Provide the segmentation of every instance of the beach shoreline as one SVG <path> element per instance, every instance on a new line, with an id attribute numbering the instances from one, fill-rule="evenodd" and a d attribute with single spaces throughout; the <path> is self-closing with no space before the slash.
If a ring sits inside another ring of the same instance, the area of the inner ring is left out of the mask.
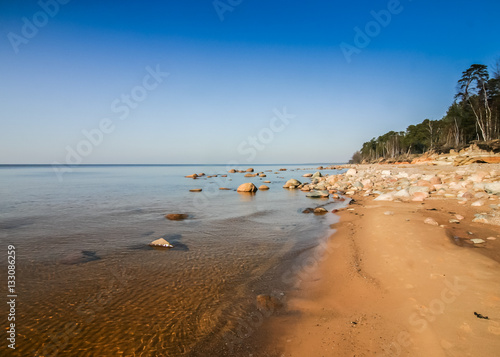
<path id="1" fill-rule="evenodd" d="M 498 197 L 490 195 L 483 206 L 473 206 L 469 200 L 454 199 L 435 195 L 420 201 L 411 199 L 383 201 L 374 200 L 379 194 L 366 194 L 367 190 L 359 190 L 349 195 L 353 198 L 352 204 L 339 212 L 340 222 L 333 227 L 337 230 L 328 241 L 327 252 L 315 271 L 309 275 L 291 295 L 287 301 L 287 312 L 272 317 L 265 328 L 266 343 L 274 351 L 280 351 L 280 356 L 373 356 L 493 356 L 500 348 L 500 278 L 497 273 L 500 267 L 500 226 L 472 221 L 477 214 L 498 203 Z M 392 170 L 394 174 L 403 172 L 437 176 L 455 175 L 457 171 L 464 176 L 463 168 L 448 167 L 444 168 L 391 165 L 357 165 L 355 170 Z M 470 168 L 471 173 L 498 170 L 496 164 Z M 485 243 L 475 244 L 469 239 L 483 239 Z M 455 217 L 464 217 L 456 224 Z"/>

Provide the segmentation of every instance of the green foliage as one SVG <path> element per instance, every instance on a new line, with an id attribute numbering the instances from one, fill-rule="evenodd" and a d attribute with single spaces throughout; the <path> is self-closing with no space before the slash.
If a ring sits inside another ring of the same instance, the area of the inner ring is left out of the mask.
<path id="1" fill-rule="evenodd" d="M 382 159 L 401 158 L 415 154 L 421 154 L 428 151 L 435 151 L 440 152 L 463 148 L 473 140 L 488 140 L 500 138 L 500 58 L 490 78 L 486 65 L 474 64 L 464 72 L 458 82 L 458 92 L 455 100 L 449 107 L 445 116 L 439 120 L 432 120 L 426 119 L 418 124 L 408 126 L 405 132 L 397 132 L 391 131 L 367 142 L 363 143 L 361 150 L 355 153 L 351 161 L 358 164 L 364 160 L 371 161 Z"/>

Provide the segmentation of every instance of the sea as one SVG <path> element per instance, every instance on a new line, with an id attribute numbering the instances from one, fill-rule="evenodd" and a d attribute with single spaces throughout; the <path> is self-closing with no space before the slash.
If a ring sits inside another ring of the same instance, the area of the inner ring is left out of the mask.
<path id="1" fill-rule="evenodd" d="M 305 208 L 323 206 L 330 211 L 343 207 L 344 203 L 331 199 L 310 199 L 301 191 L 281 188 L 291 178 L 309 182 L 302 174 L 316 172 L 319 165 L 254 165 L 254 171 L 264 173 L 267 177 L 244 177 L 244 173 L 228 173 L 226 165 L 87 165 L 73 166 L 61 175 L 49 165 L 0 165 L 0 277 L 4 283 L 0 321 L 2 329 L 8 330 L 12 319 L 6 295 L 14 295 L 15 350 L 8 347 L 7 334 L 0 341 L 0 356 L 257 356 L 260 348 L 259 330 L 272 315 L 281 313 L 278 308 L 297 287 L 296 282 L 306 275 L 313 251 L 330 235 L 337 216 L 331 213 L 320 215 L 302 213 Z M 241 183 L 252 182 L 258 187 L 267 180 L 270 189 L 252 194 L 235 192 Z M 255 298 L 262 293 L 280 303 L 264 313 Z M 174 246 L 169 249 L 151 248 L 149 243 L 162 237 Z M 188 219 L 173 222 L 164 217 L 170 213 L 188 213 Z M 15 267 L 8 263 L 7 254 L 15 254 Z M 7 291 L 7 279 L 15 281 L 14 290 Z M 322 174 L 338 174 L 338 170 L 321 170 Z M 196 179 L 184 177 L 193 173 L 205 175 Z M 200 187 L 202 192 L 189 192 Z"/>

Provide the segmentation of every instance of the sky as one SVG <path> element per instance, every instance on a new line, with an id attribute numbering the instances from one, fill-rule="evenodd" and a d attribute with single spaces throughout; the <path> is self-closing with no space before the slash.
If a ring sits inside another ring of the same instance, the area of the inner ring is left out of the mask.
<path id="1" fill-rule="evenodd" d="M 1 0 L 0 8 L 0 164 L 101 164 L 112 163 L 169 164 L 190 163 L 194 164 L 323 163 L 346 162 L 363 143 L 390 130 L 401 131 L 426 119 L 441 119 L 454 99 L 458 78 L 471 64 L 480 63 L 492 66 L 500 56 L 500 1 L 461 1 L 387 0 L 342 2 L 338 1 L 205 0 L 119 1 L 44 0 L 36 1 Z"/>

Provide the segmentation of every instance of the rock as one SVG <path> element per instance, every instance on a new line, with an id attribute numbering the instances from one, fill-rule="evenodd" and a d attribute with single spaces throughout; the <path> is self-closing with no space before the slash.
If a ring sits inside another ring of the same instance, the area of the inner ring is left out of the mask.
<path id="1" fill-rule="evenodd" d="M 322 207 L 318 207 L 314 209 L 314 213 L 317 214 L 323 214 L 328 213 L 328 209 L 327 211 L 326 209 Z"/>
<path id="2" fill-rule="evenodd" d="M 394 196 L 396 198 L 409 198 L 410 196 L 409 191 L 406 189 L 402 189 L 395 193 Z"/>
<path id="3" fill-rule="evenodd" d="M 475 218 L 471 221 L 477 223 L 484 223 L 488 224 L 489 223 L 488 216 L 484 214 L 475 214 Z"/>
<path id="4" fill-rule="evenodd" d="M 236 170 L 234 169 L 232 169 L 227 172 L 231 173 L 236 173 Z"/>
<path id="5" fill-rule="evenodd" d="M 384 215 L 394 215 L 394 212 L 392 211 L 388 211 L 384 212 Z"/>
<path id="6" fill-rule="evenodd" d="M 260 310 L 264 310 L 275 311 L 283 307 L 283 303 L 277 298 L 273 296 L 260 294 L 256 298 L 256 304 L 258 309 Z"/>
<path id="7" fill-rule="evenodd" d="M 312 178 L 316 178 L 323 177 L 321 173 L 319 171 L 315 173 L 312 175 Z"/>
<path id="8" fill-rule="evenodd" d="M 475 244 L 485 243 L 485 240 L 481 239 L 477 239 L 478 238 L 474 239 L 469 239 Z"/>
<path id="9" fill-rule="evenodd" d="M 271 181 L 267 180 L 265 181 L 262 182 L 264 183 L 271 183 Z"/>
<path id="10" fill-rule="evenodd" d="M 307 174 L 302 175 L 302 177 L 311 177 L 314 175 L 310 173 L 305 173 Z"/>
<path id="11" fill-rule="evenodd" d="M 430 183 L 433 185 L 438 185 L 442 184 L 442 179 L 440 177 L 434 176 L 430 179 Z"/>
<path id="12" fill-rule="evenodd" d="M 221 177 L 225 177 L 224 178 L 228 176 L 226 174 L 222 174 L 224 175 L 221 175 Z"/>
<path id="13" fill-rule="evenodd" d="M 312 208 L 307 208 L 303 210 L 302 213 L 313 213 L 314 211 L 314 209 Z"/>
<path id="14" fill-rule="evenodd" d="M 412 196 L 412 201 L 418 202 L 422 202 L 423 201 L 430 196 L 429 195 L 429 194 L 425 192 L 415 192 Z"/>
<path id="15" fill-rule="evenodd" d="M 262 190 L 269 190 L 269 187 L 265 185 L 262 185 L 257 189 Z"/>
<path id="16" fill-rule="evenodd" d="M 246 172 L 254 172 L 254 169 L 253 168 L 250 168 L 246 169 Z"/>
<path id="17" fill-rule="evenodd" d="M 255 174 L 248 173 L 243 176 L 245 177 L 256 177 L 256 174 Z"/>
<path id="18" fill-rule="evenodd" d="M 379 195 L 379 196 L 374 199 L 376 201 L 393 201 L 394 199 L 394 193 L 392 192 L 387 192 L 389 193 L 384 193 Z"/>
<path id="19" fill-rule="evenodd" d="M 230 188 L 220 187 L 219 186 L 219 190 L 232 190 Z"/>
<path id="20" fill-rule="evenodd" d="M 199 176 L 196 174 L 191 174 L 193 175 L 184 176 L 187 178 L 191 178 L 195 179 Z"/>
<path id="21" fill-rule="evenodd" d="M 423 180 L 419 180 L 417 183 L 417 187 L 420 186 L 428 187 L 431 192 L 434 188 L 434 187 L 429 181 Z"/>
<path id="22" fill-rule="evenodd" d="M 259 177 L 260 177 L 264 178 L 268 176 L 265 174 L 260 174 Z"/>
<path id="23" fill-rule="evenodd" d="M 497 239 L 496 237 L 489 237 L 485 239 L 492 241 L 493 241 Z"/>
<path id="24" fill-rule="evenodd" d="M 430 188 L 426 186 L 413 186 L 408 189 L 409 194 L 412 196 L 417 192 L 423 192 L 428 193 L 430 192 Z"/>
<path id="25" fill-rule="evenodd" d="M 438 222 L 437 222 L 432 218 L 429 217 L 425 219 L 424 222 L 425 223 L 430 225 L 439 226 Z"/>
<path id="26" fill-rule="evenodd" d="M 384 170 L 380 173 L 384 176 L 391 176 L 391 171 L 389 170 Z"/>
<path id="27" fill-rule="evenodd" d="M 237 192 L 255 192 L 257 191 L 257 187 L 252 183 L 243 183 L 245 184 L 241 184 L 237 189 Z"/>
<path id="28" fill-rule="evenodd" d="M 354 176 L 358 173 L 357 172 L 356 170 L 351 168 L 352 169 L 347 170 L 347 173 L 346 171 L 345 176 Z"/>
<path id="29" fill-rule="evenodd" d="M 284 188 L 295 188 L 300 185 L 301 185 L 301 182 L 295 179 L 291 179 L 287 181 L 283 187 Z"/>
<path id="30" fill-rule="evenodd" d="M 471 205 L 471 206 L 476 207 L 480 207 L 484 205 L 484 201 L 479 200 L 474 202 Z"/>
<path id="31" fill-rule="evenodd" d="M 496 182 L 492 183 L 488 183 L 484 185 L 484 189 L 487 193 L 491 194 L 500 195 L 500 182 Z"/>
<path id="32" fill-rule="evenodd" d="M 203 177 L 201 176 L 205 176 L 205 173 L 199 173 L 198 176 Z"/>
<path id="33" fill-rule="evenodd" d="M 189 217 L 188 214 L 180 214 L 176 213 L 178 214 L 169 214 L 165 215 L 165 218 L 170 219 L 168 220 L 173 220 L 177 221 L 187 219 Z"/>
<path id="34" fill-rule="evenodd" d="M 149 244 L 150 246 L 155 247 L 171 248 L 173 247 L 169 242 L 162 238 L 155 240 Z"/>
<path id="35" fill-rule="evenodd" d="M 449 223 L 453 223 L 458 224 L 461 222 L 457 219 L 451 219 L 450 218 Z"/>
<path id="36" fill-rule="evenodd" d="M 312 191 L 308 193 L 307 192 L 306 197 L 313 198 L 325 198 L 329 197 L 329 193 L 328 192 L 316 191 Z"/>
<path id="37" fill-rule="evenodd" d="M 465 217 L 461 215 L 457 214 L 456 213 L 455 218 L 459 220 L 463 220 Z"/>
<path id="38" fill-rule="evenodd" d="M 363 189 L 364 187 L 364 186 L 360 181 L 356 181 L 355 183 L 354 181 L 353 187 L 357 188 L 358 189 Z"/>
<path id="39" fill-rule="evenodd" d="M 200 192 L 203 190 L 201 188 L 197 188 L 195 189 L 191 189 L 188 191 L 193 192 Z"/>

